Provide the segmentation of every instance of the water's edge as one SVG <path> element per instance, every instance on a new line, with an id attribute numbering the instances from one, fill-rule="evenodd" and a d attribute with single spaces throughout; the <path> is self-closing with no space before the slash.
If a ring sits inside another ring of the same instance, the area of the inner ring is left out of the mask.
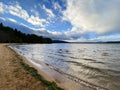
<path id="1" fill-rule="evenodd" d="M 63 75 L 64 74 L 65 77 L 64 78 L 67 78 L 75 82 L 75 83 L 77 83 L 83 86 L 84 87 L 84 90 L 88 90 L 88 88 L 92 90 L 108 90 L 106 88 L 100 87 L 96 85 L 94 85 L 91 83 L 85 81 L 81 79 L 71 75 L 72 75 L 68 74 L 60 70 L 61 69 L 55 68 L 55 67 L 47 63 L 43 63 L 43 62 L 40 63 L 44 64 L 44 68 L 48 68 L 53 70 L 59 73 L 59 74 Z M 31 62 L 30 61 L 27 57 L 25 57 L 26 56 L 21 53 L 13 47 L 10 44 L 9 48 L 10 48 L 15 51 L 17 53 L 24 57 L 27 58 L 28 61 L 31 63 L 33 63 L 35 65 L 35 63 L 31 61 Z M 44 72 L 47 72 L 43 70 Z M 58 78 L 58 81 L 59 81 L 59 78 Z M 54 72 L 55 73 L 55 72 Z M 50 75 L 51 76 L 51 75 Z M 54 76 L 53 76 L 54 77 Z M 84 86 L 85 86 L 85 87 Z M 81 88 L 81 87 L 80 88 Z M 85 89 L 86 88 L 86 89 Z"/>
<path id="2" fill-rule="evenodd" d="M 72 44 L 56 44 L 48 45 L 44 44 L 40 45 L 39 44 L 37 45 L 16 45 L 11 46 L 11 47 L 22 55 L 27 58 L 27 60 L 35 65 L 38 69 L 42 70 L 54 78 L 57 82 L 61 83 L 66 86 L 69 87 L 69 86 L 74 87 L 66 90 L 69 90 L 113 90 L 119 90 L 119 79 L 120 75 L 119 66 L 119 54 L 120 50 L 115 46 L 119 47 L 119 45 L 92 45 L 80 45 L 81 47 L 80 46 L 79 48 L 79 44 L 70 45 Z"/>

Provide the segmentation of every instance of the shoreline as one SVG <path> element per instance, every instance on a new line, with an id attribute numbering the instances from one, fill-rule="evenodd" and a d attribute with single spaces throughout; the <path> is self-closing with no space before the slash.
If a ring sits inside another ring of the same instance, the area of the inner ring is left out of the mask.
<path id="1" fill-rule="evenodd" d="M 14 48 L 9 47 L 10 45 L 11 44 L 7 45 L 8 50 L 9 49 L 16 54 L 18 58 L 22 60 L 24 64 L 26 64 L 35 69 L 36 69 L 39 75 L 43 76 L 43 78 L 47 81 L 51 82 L 55 82 L 56 83 L 58 87 L 64 88 L 66 90 L 64 86 L 59 83 L 61 82 L 57 82 L 54 78 L 43 71 L 36 66 L 31 62 L 24 56 L 20 53 L 13 49 Z M 16 44 L 15 43 L 15 45 L 16 45 Z"/>
<path id="2" fill-rule="evenodd" d="M 58 71 L 58 73 L 55 73 L 57 72 L 52 70 L 48 67 L 44 69 L 49 69 L 47 71 L 49 72 L 44 72 L 46 71 L 42 70 L 34 64 L 31 62 L 30 61 L 29 59 L 28 59 L 23 55 L 15 50 L 14 48 L 10 47 L 9 47 L 11 44 L 10 44 L 6 47 L 12 51 L 17 55 L 19 55 L 17 57 L 23 60 L 23 62 L 34 68 L 38 71 L 38 75 L 39 74 L 45 78 L 45 80 L 52 82 L 55 82 L 56 83 L 58 87 L 63 88 L 65 90 L 72 90 L 76 88 L 76 84 L 74 87 L 68 87 L 71 86 L 73 83 L 64 82 L 65 77 L 63 80 L 64 75 L 63 77 L 61 73 L 61 76 Z M 84 89 L 80 89 L 82 88 L 80 87 L 81 88 L 76 90 L 82 90 Z M 43 63 L 46 64 L 43 66 L 47 67 L 45 65 L 47 64 Z M 16 45 L 17 44 L 13 44 L 12 45 Z M 50 74 L 51 72 L 52 74 L 53 75 Z M 43 64 L 42 62 L 41 64 Z"/>
<path id="3" fill-rule="evenodd" d="M 58 87 L 63 88 L 66 90 L 94 90 L 95 88 L 97 89 L 98 87 L 85 82 L 85 81 L 78 79 L 77 81 L 76 77 L 74 77 L 70 75 L 65 74 L 62 72 L 58 70 L 50 65 L 46 63 L 41 62 L 41 63 L 38 64 L 35 64 L 37 63 L 30 61 L 32 60 L 28 58 L 20 52 L 18 51 L 13 47 L 11 46 L 13 45 L 17 45 L 15 44 L 11 44 L 7 45 L 7 48 L 14 52 L 17 56 L 15 57 L 17 57 L 23 61 L 22 63 L 27 65 L 22 65 L 24 66 L 29 65 L 30 68 L 37 70 L 37 72 L 39 75 L 44 77 L 44 79 L 50 82 L 54 82 L 55 86 L 57 85 Z M 100 89 L 101 90 L 101 88 L 100 86 L 98 90 Z M 80 82 L 81 83 L 76 83 L 76 82 Z M 39 64 L 40 64 L 40 68 L 39 65 Z"/>
<path id="4" fill-rule="evenodd" d="M 0 72 L 1 70 L 0 77 L 0 89 L 5 90 L 9 88 L 9 90 L 38 90 L 63 90 L 61 86 L 61 89 L 59 85 L 59 88 L 58 86 L 51 77 L 48 76 L 43 72 L 39 70 L 39 71 L 38 73 L 34 65 L 27 60 L 26 59 L 25 57 L 19 54 L 14 50 L 7 46 L 11 45 L 9 44 L 5 44 L 1 43 L 0 46 L 0 57 L 1 55 L 0 62 Z M 35 78 L 35 74 L 40 80 L 41 77 L 43 81 L 39 80 L 38 79 L 38 78 Z M 34 72 L 34 76 L 33 74 Z M 8 80 L 9 79 L 11 80 Z"/>
<path id="5" fill-rule="evenodd" d="M 58 71 L 55 69 L 54 71 L 54 67 L 53 67 L 46 63 L 41 62 L 41 64 L 40 62 L 41 66 L 40 68 L 39 65 L 37 65 L 26 57 L 19 52 L 13 48 L 10 48 L 11 50 L 19 55 L 19 57 L 23 59 L 25 63 L 26 63 L 30 66 L 34 67 L 38 72 L 40 75 L 44 76 L 44 78 L 48 81 L 52 81 L 56 83 L 57 85 L 58 86 L 65 89 L 66 90 L 92 90 L 96 88 L 92 88 L 92 87 L 88 85 L 87 85 L 82 84 L 86 82 L 82 81 L 81 82 L 83 83 L 78 84 L 80 83 L 76 83 L 76 78 L 70 76 L 65 74 L 66 75 L 62 74 L 63 73 Z M 17 44 L 12 44 L 15 45 Z M 71 78 L 73 79 L 70 79 Z"/>

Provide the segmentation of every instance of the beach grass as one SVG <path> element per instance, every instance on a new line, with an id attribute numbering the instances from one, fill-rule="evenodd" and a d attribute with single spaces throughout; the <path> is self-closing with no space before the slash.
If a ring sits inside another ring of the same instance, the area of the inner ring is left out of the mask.
<path id="1" fill-rule="evenodd" d="M 44 77 L 37 73 L 39 72 L 34 68 L 29 66 L 28 64 L 24 63 L 24 62 L 21 58 L 20 63 L 25 70 L 27 71 L 34 77 L 38 80 L 42 82 L 43 84 L 44 85 L 48 87 L 48 90 L 65 90 L 57 86 L 55 82 L 51 82 L 46 80 L 45 78 L 44 80 Z"/>

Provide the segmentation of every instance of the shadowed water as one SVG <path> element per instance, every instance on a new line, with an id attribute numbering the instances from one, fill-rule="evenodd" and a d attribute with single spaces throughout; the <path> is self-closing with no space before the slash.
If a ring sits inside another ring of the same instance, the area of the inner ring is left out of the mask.
<path id="1" fill-rule="evenodd" d="M 25 56 L 30 60 L 38 65 L 40 65 L 41 62 L 43 62 L 48 66 L 49 66 L 58 72 L 68 75 L 68 78 L 75 81 L 77 82 L 75 83 L 79 83 L 80 79 L 82 81 L 88 86 L 88 85 L 98 87 L 96 88 L 100 88 L 108 90 L 120 90 L 120 44 L 34 44 L 30 45 L 14 45 L 12 46 L 13 48 L 21 53 Z"/>

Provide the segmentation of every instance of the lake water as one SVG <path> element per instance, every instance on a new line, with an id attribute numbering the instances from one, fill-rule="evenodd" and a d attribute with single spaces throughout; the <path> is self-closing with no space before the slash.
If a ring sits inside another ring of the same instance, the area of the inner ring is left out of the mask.
<path id="1" fill-rule="evenodd" d="M 36 65 L 42 67 L 42 66 L 41 62 L 48 66 L 52 69 L 56 71 L 66 75 L 67 76 L 66 78 L 73 80 L 73 82 L 77 83 L 78 84 L 82 82 L 83 85 L 84 83 L 84 86 L 92 87 L 96 90 L 120 90 L 120 44 L 70 44 L 68 43 L 64 44 L 60 43 L 62 44 L 38 44 L 20 45 L 12 45 L 12 49 L 13 48 L 20 53 L 25 56 L 29 60 Z"/>

